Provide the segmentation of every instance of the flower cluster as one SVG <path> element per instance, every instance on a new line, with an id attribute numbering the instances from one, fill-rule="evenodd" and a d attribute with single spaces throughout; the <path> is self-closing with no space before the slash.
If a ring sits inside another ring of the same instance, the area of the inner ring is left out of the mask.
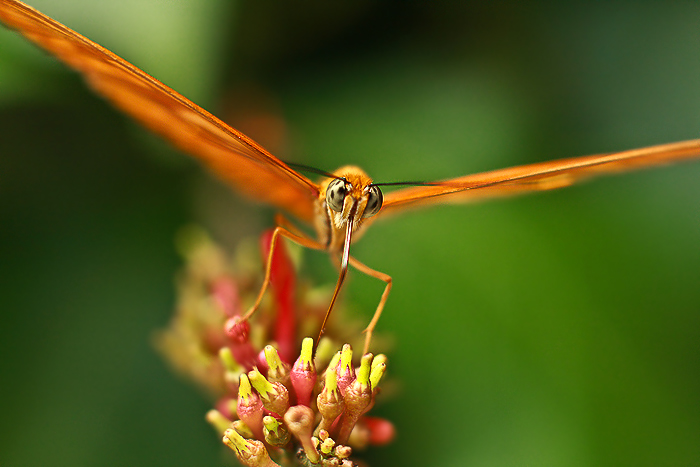
<path id="1" fill-rule="evenodd" d="M 158 346 L 176 367 L 206 388 L 217 400 L 215 408 L 207 414 L 207 419 L 223 437 L 223 442 L 234 451 L 240 462 L 247 466 L 292 466 L 296 465 L 349 466 L 357 465 L 350 459 L 352 450 L 391 442 L 394 434 L 393 425 L 386 420 L 364 415 L 374 406 L 379 384 L 386 370 L 387 357 L 370 353 L 354 358 L 351 345 L 345 343 L 340 350 L 339 328 L 347 332 L 358 327 L 336 321 L 336 326 L 331 325 L 315 348 L 312 338 L 300 338 L 318 328 L 327 304 L 327 293 L 297 284 L 295 268 L 283 244 L 278 244 L 272 263 L 270 296 L 249 322 L 241 319 L 243 307 L 255 297 L 259 261 L 251 260 L 251 248 L 245 246 L 232 267 L 224 254 L 201 230 L 191 229 L 184 234 L 181 248 L 188 263 L 179 281 L 179 300 L 176 314 L 169 327 L 158 336 Z M 270 235 L 270 231 L 261 238 L 263 257 L 268 257 Z M 362 338 L 357 331 L 356 342 Z"/>

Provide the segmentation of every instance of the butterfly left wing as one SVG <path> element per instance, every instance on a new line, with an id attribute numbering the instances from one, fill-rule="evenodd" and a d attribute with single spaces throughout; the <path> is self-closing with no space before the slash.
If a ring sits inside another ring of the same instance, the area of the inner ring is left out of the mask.
<path id="1" fill-rule="evenodd" d="M 646 168 L 680 161 L 700 158 L 700 139 L 630 150 L 611 154 L 586 156 L 520 166 L 464 176 L 457 178 L 399 190 L 385 194 L 381 214 L 394 214 L 411 207 L 447 203 L 460 203 L 565 187 L 595 176 Z"/>
<path id="2" fill-rule="evenodd" d="M 204 163 L 217 174 L 230 183 L 239 191 L 255 199 L 266 202 L 286 210 L 304 221 L 310 222 L 314 214 L 313 205 L 319 191 L 317 185 L 282 162 L 245 135 L 232 128 L 208 112 L 141 70 L 111 52 L 36 10 L 16 0 L 0 0 L 0 20 L 20 32 L 35 44 L 51 53 L 81 74 L 96 91 L 126 113 Z"/>

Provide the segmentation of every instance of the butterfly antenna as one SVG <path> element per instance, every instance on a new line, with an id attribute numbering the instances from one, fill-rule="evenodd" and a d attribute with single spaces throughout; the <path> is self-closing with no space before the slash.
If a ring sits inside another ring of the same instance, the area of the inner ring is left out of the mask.
<path id="1" fill-rule="evenodd" d="M 304 172 L 312 173 L 326 177 L 331 178 L 336 178 L 336 176 L 330 173 L 320 169 L 302 164 L 287 162 L 285 161 L 284 163 L 291 168 Z"/>
<path id="2" fill-rule="evenodd" d="M 443 183 L 439 182 L 412 181 L 402 181 L 398 182 L 392 182 L 372 183 L 372 185 L 377 186 L 436 186 L 443 185 Z"/>

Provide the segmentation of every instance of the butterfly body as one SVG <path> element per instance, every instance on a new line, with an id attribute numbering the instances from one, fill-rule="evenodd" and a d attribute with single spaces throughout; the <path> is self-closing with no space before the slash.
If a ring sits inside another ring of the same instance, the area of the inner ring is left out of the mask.
<path id="1" fill-rule="evenodd" d="M 369 204 L 372 180 L 361 168 L 354 166 L 343 166 L 332 174 L 337 178 L 328 178 L 319 185 L 319 196 L 316 207 L 315 226 L 319 242 L 331 253 L 341 253 L 345 240 L 348 224 L 351 223 L 353 241 L 358 239 L 364 231 L 365 220 L 369 217 L 365 215 Z M 339 203 L 342 207 L 339 211 L 334 209 L 329 205 L 329 197 L 331 202 Z M 378 208 L 374 213 L 378 212 Z"/>

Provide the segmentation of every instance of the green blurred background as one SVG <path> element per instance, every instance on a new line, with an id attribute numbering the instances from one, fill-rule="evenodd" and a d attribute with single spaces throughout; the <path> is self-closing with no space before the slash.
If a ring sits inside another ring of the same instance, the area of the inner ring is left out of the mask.
<path id="1" fill-rule="evenodd" d="M 366 264 L 392 275 L 396 281 L 378 331 L 394 336 L 389 368 L 395 395 L 375 410 L 396 422 L 397 442 L 365 453 L 370 465 L 700 466 L 700 162 L 593 181 L 567 190 L 466 206 L 436 207 L 375 224 L 353 251 Z M 644 146 L 700 137 L 700 2 L 541 3 L 341 2 L 291 2 L 34 0 L 33 5 L 122 56 L 263 142 L 284 158 L 331 170 L 344 163 L 361 165 L 378 181 L 443 178 L 512 165 Z M 173 373 L 151 347 L 152 332 L 166 324 L 174 303 L 174 275 L 181 263 L 172 241 L 179 227 L 194 221 L 208 227 L 218 241 L 230 246 L 272 224 L 273 210 L 243 201 L 185 157 L 171 150 L 95 97 L 74 74 L 8 30 L 0 33 L 0 466 L 230 466 L 232 457 L 202 418 L 211 403 Z M 352 272 L 345 299 L 358 316 L 370 317 L 383 285 Z M 307 253 L 306 266 L 320 283 L 334 283 L 335 275 L 323 254 Z"/>

